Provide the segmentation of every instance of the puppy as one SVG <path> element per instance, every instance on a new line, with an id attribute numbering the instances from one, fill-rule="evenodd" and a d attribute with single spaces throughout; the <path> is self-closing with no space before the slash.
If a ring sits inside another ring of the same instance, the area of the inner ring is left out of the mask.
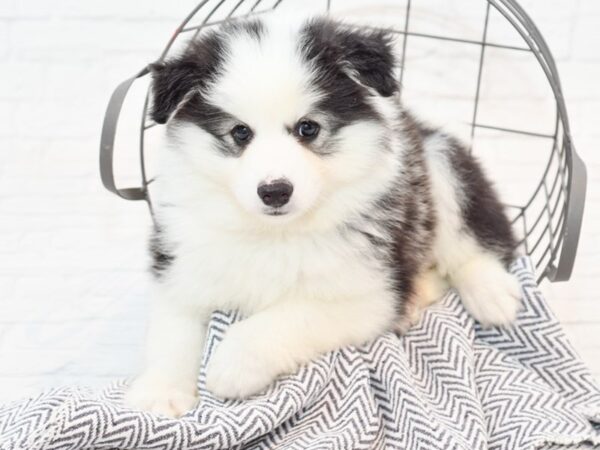
<path id="1" fill-rule="evenodd" d="M 145 370 L 133 383 L 125 399 L 131 406 L 171 416 L 181 415 L 196 402 L 196 384 L 207 323 L 213 310 L 238 310 L 247 318 L 232 325 L 207 366 L 206 387 L 219 398 L 242 398 L 261 392 L 280 375 L 289 373 L 323 353 L 348 345 L 360 345 L 389 330 L 404 332 L 419 318 L 419 311 L 441 295 L 446 282 L 458 290 L 467 310 L 483 325 L 505 325 L 515 318 L 519 303 L 519 285 L 505 268 L 515 254 L 515 239 L 497 196 L 475 159 L 452 137 L 418 122 L 400 105 L 391 37 L 386 32 L 354 28 L 322 17 L 292 24 L 279 21 L 238 21 L 198 36 L 180 56 L 152 66 L 152 119 L 165 126 L 165 146 L 154 190 L 156 228 L 151 245 L 154 257 L 156 304 L 150 320 Z"/>

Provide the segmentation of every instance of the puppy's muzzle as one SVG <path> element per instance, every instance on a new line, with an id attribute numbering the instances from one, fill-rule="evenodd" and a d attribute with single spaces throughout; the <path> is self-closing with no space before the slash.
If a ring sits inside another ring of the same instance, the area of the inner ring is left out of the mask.
<path id="1" fill-rule="evenodd" d="M 278 208 L 283 206 L 289 202 L 293 192 L 293 186 L 287 179 L 278 179 L 268 183 L 263 183 L 258 186 L 257 193 L 260 198 L 265 205 L 274 208 Z"/>

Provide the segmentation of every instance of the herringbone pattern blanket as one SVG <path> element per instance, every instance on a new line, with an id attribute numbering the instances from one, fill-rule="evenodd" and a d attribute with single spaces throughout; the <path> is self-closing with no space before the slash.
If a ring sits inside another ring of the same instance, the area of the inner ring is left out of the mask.
<path id="1" fill-rule="evenodd" d="M 558 443 L 574 448 L 600 448 L 600 392 L 586 367 L 575 353 L 537 288 L 529 261 L 522 257 L 511 268 L 520 277 L 523 293 L 523 306 L 517 323 L 509 329 L 482 330 L 467 314 L 456 294 L 450 293 L 426 312 L 421 322 L 401 339 L 390 333 L 361 348 L 345 348 L 323 356 L 294 375 L 281 379 L 265 393 L 245 401 L 220 401 L 204 389 L 204 372 L 199 377 L 200 405 L 181 419 L 173 420 L 125 408 L 121 401 L 126 382 L 118 382 L 101 392 L 71 387 L 49 391 L 37 397 L 0 407 L 0 449 L 42 449 L 295 449 L 300 450 L 357 449 L 511 449 L 555 448 Z M 232 322 L 240 319 L 234 314 L 216 313 L 212 320 L 205 359 L 209 357 Z"/>

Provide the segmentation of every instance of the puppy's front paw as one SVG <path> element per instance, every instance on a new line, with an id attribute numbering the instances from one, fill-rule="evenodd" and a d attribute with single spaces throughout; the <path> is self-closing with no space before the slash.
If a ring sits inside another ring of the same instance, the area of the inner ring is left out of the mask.
<path id="1" fill-rule="evenodd" d="M 464 305 L 474 318 L 484 326 L 494 326 L 507 325 L 515 320 L 520 306 L 521 293 L 519 284 L 516 278 L 503 267 L 499 261 L 484 259 L 475 261 L 462 269 L 455 278 L 455 283 Z"/>
<path id="2" fill-rule="evenodd" d="M 135 409 L 139 409 L 174 418 L 182 415 L 193 408 L 196 402 L 196 388 L 194 383 L 162 380 L 158 377 L 150 374 L 143 374 L 132 383 L 125 395 L 124 401 L 126 405 Z"/>
<path id="3" fill-rule="evenodd" d="M 261 344 L 261 337 L 255 334 L 261 331 L 254 331 L 244 327 L 245 323 L 241 322 L 231 327 L 208 362 L 206 378 L 206 388 L 216 396 L 223 398 L 245 398 L 262 391 L 274 381 L 278 375 L 284 372 L 289 372 L 282 365 L 277 363 L 277 353 L 274 348 L 269 349 Z"/>

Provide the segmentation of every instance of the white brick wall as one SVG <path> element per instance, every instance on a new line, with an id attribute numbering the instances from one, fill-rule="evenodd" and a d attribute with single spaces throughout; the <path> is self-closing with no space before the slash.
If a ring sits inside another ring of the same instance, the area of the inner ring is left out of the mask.
<path id="1" fill-rule="evenodd" d="M 178 23 L 195 4 L 196 0 L 159 1 L 109 0 L 1 0 L 0 13 L 0 401 L 27 395 L 47 386 L 69 383 L 100 385 L 116 377 L 129 376 L 138 365 L 147 305 L 145 234 L 150 222 L 144 204 L 121 201 L 105 192 L 101 186 L 96 163 L 100 126 L 107 100 L 116 84 L 155 58 Z M 596 0 L 523 0 L 522 4 L 530 11 L 556 54 L 571 117 L 576 146 L 588 164 L 590 182 L 587 214 L 576 272 L 570 284 L 544 286 L 556 311 L 584 357 L 600 377 L 600 348 L 593 338 L 600 336 L 600 211 L 600 125 L 600 3 Z M 126 117 L 125 142 L 133 146 L 138 117 L 134 104 Z M 456 12 L 483 0 L 454 0 Z M 131 165 L 135 155 L 131 154 L 125 161 Z"/>

